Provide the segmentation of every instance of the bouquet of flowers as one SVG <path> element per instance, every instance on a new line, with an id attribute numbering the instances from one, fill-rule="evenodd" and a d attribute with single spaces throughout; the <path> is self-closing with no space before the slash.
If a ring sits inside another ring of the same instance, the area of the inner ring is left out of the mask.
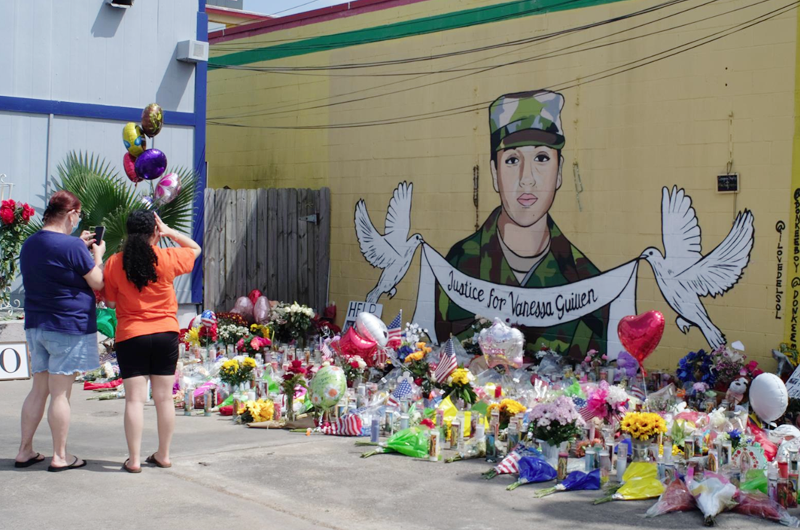
<path id="1" fill-rule="evenodd" d="M 475 379 L 474 375 L 466 368 L 458 368 L 450 375 L 442 386 L 445 392 L 444 397 L 449 397 L 454 401 L 461 398 L 465 404 L 474 404 L 477 400 L 477 396 L 472 386 Z"/>
<path id="2" fill-rule="evenodd" d="M 296 302 L 290 305 L 282 303 L 272 310 L 270 318 L 270 328 L 274 330 L 275 338 L 282 342 L 288 342 L 305 337 L 312 325 L 312 320 L 315 315 L 314 311 L 309 307 L 300 305 Z"/>
<path id="3" fill-rule="evenodd" d="M 714 360 L 710 354 L 701 349 L 696 352 L 690 352 L 680 360 L 676 375 L 680 381 L 684 384 L 684 388 L 688 388 L 692 383 L 704 383 L 710 387 L 715 384 L 716 378 L 714 367 Z"/>
<path id="4" fill-rule="evenodd" d="M 250 357 L 235 357 L 224 362 L 220 368 L 219 375 L 222 382 L 231 385 L 237 385 L 243 383 L 252 379 L 256 364 L 254 359 Z"/>
<path id="5" fill-rule="evenodd" d="M 307 370 L 303 366 L 301 360 L 294 360 L 288 368 L 283 376 L 283 380 L 280 385 L 287 401 L 287 413 L 291 420 L 294 414 L 293 405 L 295 392 L 298 387 L 307 388 L 307 383 L 306 378 Z"/>
<path id="6" fill-rule="evenodd" d="M 543 440 L 552 446 L 557 446 L 564 442 L 574 439 L 581 435 L 585 422 L 578 413 L 572 399 L 566 396 L 560 396 L 553 401 L 540 403 L 533 407 L 529 414 L 529 431 L 535 439 Z"/>
<path id="7" fill-rule="evenodd" d="M 342 367 L 345 374 L 348 386 L 352 386 L 354 382 L 363 378 L 364 371 L 367 366 L 365 361 L 360 356 L 356 355 L 348 358 L 342 358 Z"/>
<path id="8" fill-rule="evenodd" d="M 216 323 L 210 327 L 204 326 L 188 329 L 184 336 L 184 341 L 187 346 L 201 347 L 202 346 L 207 348 L 212 344 L 216 342 L 218 338 L 218 327 Z"/>
<path id="9" fill-rule="evenodd" d="M 731 382 L 742 376 L 747 376 L 751 379 L 764 372 L 758 368 L 758 362 L 754 361 L 746 362 L 746 357 L 742 354 L 732 350 L 723 345 L 712 352 L 713 369 L 715 374 L 715 382 L 714 386 L 715 390 L 723 392 L 726 391 Z"/>
<path id="10" fill-rule="evenodd" d="M 660 433 L 665 433 L 667 430 L 666 421 L 659 415 L 655 413 L 641 412 L 629 412 L 624 417 L 621 424 L 621 430 L 630 434 L 635 439 L 645 441 L 650 439 Z"/>
<path id="11" fill-rule="evenodd" d="M 25 236 L 23 230 L 35 213 L 34 209 L 25 203 L 17 203 L 13 199 L 3 200 L 0 210 L 0 301 L 8 303 L 11 295 L 10 288 L 16 274 L 18 257 Z"/>
<path id="12" fill-rule="evenodd" d="M 601 381 L 597 388 L 589 394 L 587 401 L 586 407 L 591 413 L 593 417 L 601 418 L 605 421 L 612 423 L 620 418 L 627 410 L 630 398 L 626 391 L 619 386 L 614 385 L 610 385 L 605 381 Z"/>
<path id="13" fill-rule="evenodd" d="M 248 328 L 244 326 L 240 326 L 233 323 L 221 323 L 218 319 L 218 336 L 220 341 L 226 345 L 236 345 L 240 340 L 248 335 Z"/>
<path id="14" fill-rule="evenodd" d="M 260 399 L 256 401 L 248 401 L 243 404 L 237 412 L 242 423 L 258 423 L 272 420 L 274 415 L 274 403 L 270 400 Z"/>
<path id="15" fill-rule="evenodd" d="M 581 363 L 581 365 L 586 372 L 592 371 L 599 374 L 599 369 L 602 367 L 608 366 L 608 358 L 606 354 L 601 354 L 598 350 L 590 349 Z"/>
<path id="16" fill-rule="evenodd" d="M 526 412 L 527 408 L 516 400 L 506 398 L 499 403 L 492 403 L 489 407 L 489 415 L 493 409 L 499 409 L 500 428 L 502 429 L 507 428 L 511 419 L 518 414 Z"/>
<path id="17" fill-rule="evenodd" d="M 217 321 L 219 326 L 226 325 L 233 325 L 247 329 L 248 325 L 246 321 L 243 316 L 237 313 L 225 312 L 215 314 L 217 315 Z"/>
<path id="18" fill-rule="evenodd" d="M 397 358 L 401 363 L 405 362 L 407 356 L 414 354 L 418 354 L 421 349 L 417 347 L 421 342 L 424 346 L 425 343 L 421 341 L 422 336 L 427 334 L 427 330 L 421 328 L 418 324 L 412 323 L 407 323 L 403 335 L 403 340 L 401 341 L 401 345 L 396 351 Z M 420 360 L 425 355 L 419 355 Z"/>
<path id="19" fill-rule="evenodd" d="M 237 342 L 236 347 L 237 351 L 245 354 L 251 357 L 260 352 L 271 345 L 271 341 L 269 339 L 256 335 L 252 335 L 248 334 Z"/>

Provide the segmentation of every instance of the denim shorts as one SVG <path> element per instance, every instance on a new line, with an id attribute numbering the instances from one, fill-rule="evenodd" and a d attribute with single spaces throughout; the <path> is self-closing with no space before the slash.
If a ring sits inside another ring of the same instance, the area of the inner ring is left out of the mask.
<path id="1" fill-rule="evenodd" d="M 67 375 L 94 370 L 100 366 L 97 337 L 96 333 L 81 335 L 73 335 L 34 328 L 26 330 L 28 347 L 31 357 L 31 369 L 32 373 L 48 372 L 52 374 Z"/>

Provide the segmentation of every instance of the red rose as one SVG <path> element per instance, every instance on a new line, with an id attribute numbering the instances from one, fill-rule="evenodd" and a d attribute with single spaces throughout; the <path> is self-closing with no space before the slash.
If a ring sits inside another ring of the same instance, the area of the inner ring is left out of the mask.
<path id="1" fill-rule="evenodd" d="M 422 386 L 422 382 L 423 382 L 422 378 L 416 378 L 414 381 L 417 386 Z"/>
<path id="2" fill-rule="evenodd" d="M 11 209 L 12 211 L 16 209 L 16 204 L 14 200 L 10 199 L 2 201 L 2 207 L 7 207 Z"/>
<path id="3" fill-rule="evenodd" d="M 4 205 L 0 210 L 0 218 L 4 224 L 9 225 L 13 224 L 15 220 L 14 210 L 8 208 Z"/>
<path id="4" fill-rule="evenodd" d="M 22 214 L 22 218 L 25 223 L 27 223 L 35 213 L 35 210 L 27 204 L 24 204 L 23 207 Z"/>
<path id="5" fill-rule="evenodd" d="M 421 426 L 425 426 L 431 429 L 435 428 L 434 427 L 434 425 L 431 419 L 427 418 L 424 418 L 420 423 Z"/>
<path id="6" fill-rule="evenodd" d="M 359 363 L 354 361 L 349 363 L 352 368 L 354 369 L 358 369 L 359 367 Z"/>

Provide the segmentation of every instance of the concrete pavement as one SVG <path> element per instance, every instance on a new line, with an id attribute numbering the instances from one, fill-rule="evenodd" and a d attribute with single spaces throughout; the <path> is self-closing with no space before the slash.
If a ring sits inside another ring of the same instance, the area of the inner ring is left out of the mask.
<path id="1" fill-rule="evenodd" d="M 122 424 L 123 401 L 86 401 L 90 394 L 75 385 L 69 451 L 89 461 L 87 468 L 59 473 L 46 473 L 46 462 L 20 471 L 12 468 L 19 441 L 19 412 L 30 382 L 0 382 L 0 529 L 78 529 L 94 528 L 131 529 L 144 527 L 214 529 L 265 527 L 296 530 L 316 528 L 345 529 L 498 529 L 544 527 L 549 529 L 676 528 L 701 528 L 701 513 L 672 514 L 649 520 L 642 516 L 653 501 L 615 502 L 593 507 L 597 492 L 569 492 L 534 500 L 532 492 L 540 486 L 527 485 L 510 492 L 504 488 L 514 480 L 505 475 L 486 482 L 479 475 L 489 467 L 484 461 L 469 461 L 450 464 L 432 463 L 395 455 L 380 455 L 367 459 L 358 458 L 365 448 L 353 446 L 353 438 L 314 436 L 233 425 L 231 419 L 177 416 L 172 469 L 145 468 L 141 474 L 133 475 L 119 471 L 127 453 Z M 754 528 L 775 523 L 725 513 L 717 519 L 721 528 Z M 143 458 L 156 449 L 155 408 L 146 407 Z M 49 456 L 51 443 L 45 417 L 37 434 L 35 449 Z"/>

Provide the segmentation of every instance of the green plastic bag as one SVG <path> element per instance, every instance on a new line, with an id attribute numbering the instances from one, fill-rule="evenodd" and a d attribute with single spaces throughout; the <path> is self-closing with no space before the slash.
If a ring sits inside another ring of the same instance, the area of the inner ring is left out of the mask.
<path id="1" fill-rule="evenodd" d="M 115 333 L 117 325 L 116 309 L 104 308 L 98 308 L 96 311 L 97 328 L 100 333 L 111 339 L 115 338 Z"/>
<path id="2" fill-rule="evenodd" d="M 744 492 L 752 492 L 759 491 L 767 495 L 768 487 L 768 480 L 764 470 L 762 469 L 749 469 L 747 472 L 745 481 L 740 484 L 740 490 Z"/>
<path id="3" fill-rule="evenodd" d="M 399 431 L 384 442 L 380 443 L 377 450 L 362 454 L 363 459 L 376 454 L 396 452 L 408 456 L 419 458 L 426 458 L 428 455 L 428 429 L 415 426 Z"/>
<path id="4" fill-rule="evenodd" d="M 576 398 L 587 399 L 579 383 L 575 381 L 568 387 L 564 389 L 564 394 L 570 397 Z"/>

